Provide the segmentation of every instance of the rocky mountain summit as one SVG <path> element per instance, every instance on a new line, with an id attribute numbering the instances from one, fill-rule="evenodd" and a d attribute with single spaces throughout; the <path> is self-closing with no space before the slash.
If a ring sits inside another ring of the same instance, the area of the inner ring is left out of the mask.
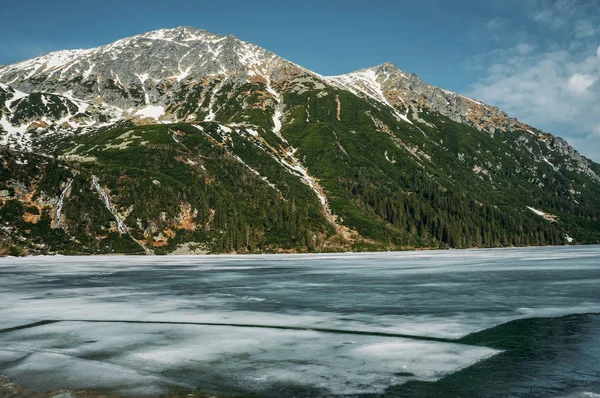
<path id="1" fill-rule="evenodd" d="M 395 249 L 414 247 L 459 247 L 588 242 L 599 239 L 600 168 L 561 139 L 518 121 L 495 107 L 431 85 L 389 63 L 339 76 L 322 76 L 234 36 L 217 35 L 190 27 L 157 30 L 93 49 L 60 51 L 0 68 L 0 146 L 4 148 L 0 189 L 0 225 L 5 236 L 5 250 L 33 252 L 230 252 Z"/>

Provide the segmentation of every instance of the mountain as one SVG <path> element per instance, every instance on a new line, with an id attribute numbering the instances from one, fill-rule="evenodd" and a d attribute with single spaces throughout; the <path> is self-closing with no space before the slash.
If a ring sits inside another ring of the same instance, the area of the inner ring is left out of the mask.
<path id="1" fill-rule="evenodd" d="M 562 139 L 522 123 L 496 108 L 431 85 L 389 63 L 339 76 L 324 77 L 248 42 L 188 27 L 149 32 L 94 49 L 60 51 L 0 68 L 0 254 L 89 253 L 151 253 L 290 252 L 515 246 L 600 242 L 600 166 L 579 154 Z"/>

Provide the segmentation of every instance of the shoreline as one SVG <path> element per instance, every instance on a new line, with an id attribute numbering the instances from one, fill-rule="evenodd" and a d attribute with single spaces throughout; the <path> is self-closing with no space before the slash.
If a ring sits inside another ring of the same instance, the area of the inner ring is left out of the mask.
<path id="1" fill-rule="evenodd" d="M 99 390 L 98 391 L 81 389 L 64 389 L 45 391 L 35 391 L 28 389 L 21 384 L 13 381 L 6 376 L 0 374 L 0 397 L 5 398 L 132 398 L 132 396 L 123 395 Z M 147 395 L 137 396 L 137 398 L 151 397 L 162 398 L 224 398 L 223 396 L 207 393 L 192 389 L 179 388 L 168 393 L 157 395 Z"/>
<path id="2" fill-rule="evenodd" d="M 576 244 L 554 245 L 526 246 L 484 247 L 456 248 L 413 248 L 405 250 L 371 251 L 334 251 L 312 252 L 288 252 L 240 253 L 214 253 L 192 254 L 166 254 L 162 255 L 150 254 L 126 253 L 86 254 L 36 254 L 21 256 L 0 256 L 0 262 L 5 259 L 56 257 L 74 258 L 77 257 L 123 257 L 146 258 L 180 258 L 193 257 L 198 258 L 221 257 L 248 257 L 271 256 L 275 257 L 300 256 L 311 256 L 359 255 L 395 254 L 408 253 L 425 253 L 456 252 L 494 250 L 540 249 L 547 248 L 593 247 L 600 246 L 600 243 L 584 244 Z"/>

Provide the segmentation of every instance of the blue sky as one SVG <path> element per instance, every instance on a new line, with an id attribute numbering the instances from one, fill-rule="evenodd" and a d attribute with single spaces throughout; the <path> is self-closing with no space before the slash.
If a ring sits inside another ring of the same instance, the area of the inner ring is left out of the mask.
<path id="1" fill-rule="evenodd" d="M 470 96 L 499 107 L 523 121 L 563 137 L 584 154 L 600 163 L 600 0 L 328 0 L 278 1 L 266 0 L 226 1 L 157 0 L 135 1 L 30 0 L 3 2 L 0 29 L 0 64 L 6 64 L 64 48 L 89 48 L 155 29 L 188 25 L 223 34 L 234 34 L 243 40 L 253 42 L 301 65 L 325 75 L 340 74 L 389 61 L 435 85 Z"/>

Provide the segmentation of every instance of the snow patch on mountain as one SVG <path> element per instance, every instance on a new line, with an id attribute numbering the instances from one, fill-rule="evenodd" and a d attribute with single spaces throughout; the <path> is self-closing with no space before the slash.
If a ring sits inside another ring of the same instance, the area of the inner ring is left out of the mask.
<path id="1" fill-rule="evenodd" d="M 158 121 L 165 113 L 165 109 L 164 106 L 152 105 L 148 105 L 140 109 L 135 112 L 135 115 L 144 118 L 150 118 L 154 119 Z"/>
<path id="2" fill-rule="evenodd" d="M 280 139 L 284 140 L 281 134 L 282 121 L 283 113 L 282 114 L 283 105 L 280 94 L 272 88 L 270 79 L 267 78 L 267 82 L 266 89 L 274 98 L 276 102 L 276 104 L 272 120 L 274 127 L 273 131 Z"/>
<path id="3" fill-rule="evenodd" d="M 15 89 L 12 89 L 12 97 L 5 102 L 5 106 L 9 111 L 12 110 L 12 104 L 19 100 L 28 96 L 29 95 L 25 93 Z M 8 89 L 7 85 L 2 88 L 7 87 L 4 89 L 8 90 Z"/>
<path id="4" fill-rule="evenodd" d="M 478 101 L 463 95 L 447 90 L 443 89 L 439 89 L 443 92 L 448 95 L 452 97 L 459 97 L 472 102 L 479 105 L 484 106 L 486 105 Z"/>
<path id="5" fill-rule="evenodd" d="M 53 228 L 60 228 L 66 230 L 63 220 L 63 207 L 66 196 L 71 187 L 73 180 L 72 178 L 69 178 L 66 183 L 65 187 L 62 191 L 59 197 L 56 207 L 56 222 Z"/>
<path id="6" fill-rule="evenodd" d="M 12 142 L 16 143 L 21 146 L 28 147 L 30 144 L 30 138 L 26 134 L 28 124 L 23 124 L 19 126 L 14 126 L 7 120 L 4 114 L 0 119 L 0 129 L 4 130 L 5 134 L 0 134 L 0 145 L 8 145 Z"/>
<path id="7" fill-rule="evenodd" d="M 26 79 L 45 72 L 52 72 L 64 67 L 70 63 L 74 62 L 79 58 L 93 51 L 92 49 L 79 49 L 75 50 L 63 50 L 49 53 L 39 57 L 23 61 L 10 65 L 0 67 L 0 75 L 15 71 L 23 71 L 28 73 Z"/>
<path id="8" fill-rule="evenodd" d="M 526 206 L 530 211 L 537 215 L 542 217 L 546 220 L 552 222 L 556 222 L 558 218 L 558 217 L 552 214 L 547 213 L 541 210 L 528 206 Z"/>
<path id="9" fill-rule="evenodd" d="M 362 96 L 366 96 L 389 107 L 397 117 L 410 124 L 413 124 L 407 116 L 400 113 L 392 106 L 386 98 L 380 83 L 378 81 L 378 76 L 374 70 L 369 69 L 354 72 L 344 75 L 325 77 L 324 79 L 333 85 L 351 92 L 356 95 Z"/>
<path id="10" fill-rule="evenodd" d="M 319 200 L 322 206 L 326 206 L 327 202 L 327 199 L 322 188 L 314 178 L 310 176 L 307 168 L 305 168 L 295 156 L 296 149 L 292 148 L 285 154 L 293 161 L 290 163 L 284 158 L 279 160 L 281 163 L 290 169 L 298 173 L 300 176 L 301 181 L 311 188 Z"/>

